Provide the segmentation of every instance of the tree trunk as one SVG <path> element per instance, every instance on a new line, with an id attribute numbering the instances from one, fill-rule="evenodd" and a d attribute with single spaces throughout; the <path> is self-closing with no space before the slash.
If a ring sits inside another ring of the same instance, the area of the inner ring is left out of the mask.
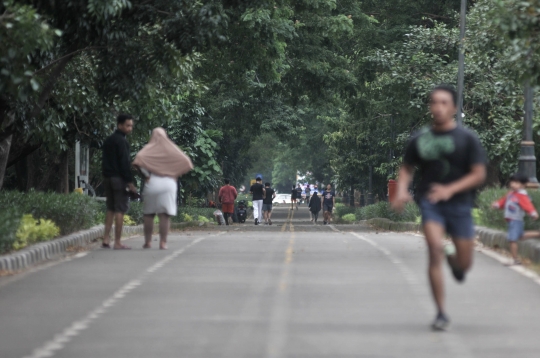
<path id="1" fill-rule="evenodd" d="M 6 168 L 12 141 L 12 135 L 11 135 L 6 138 L 0 142 L 0 189 L 3 187 L 4 179 L 6 171 Z"/>
<path id="2" fill-rule="evenodd" d="M 69 151 L 65 151 L 60 154 L 59 159 L 59 179 L 57 187 L 57 192 L 60 193 L 65 193 L 65 194 L 69 193 Z"/>

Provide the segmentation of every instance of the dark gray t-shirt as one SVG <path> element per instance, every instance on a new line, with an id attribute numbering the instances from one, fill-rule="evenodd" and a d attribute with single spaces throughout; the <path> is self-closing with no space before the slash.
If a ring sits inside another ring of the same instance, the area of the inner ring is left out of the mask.
<path id="1" fill-rule="evenodd" d="M 416 198 L 418 201 L 423 199 L 429 191 L 432 184 L 447 184 L 457 181 L 470 173 L 472 164 L 486 164 L 487 160 L 485 152 L 476 134 L 459 125 L 455 128 L 446 132 L 436 132 L 426 127 L 412 137 L 405 150 L 404 163 L 408 165 L 417 167 L 421 178 L 417 190 Z M 474 190 L 457 194 L 448 201 L 450 202 L 462 202 L 472 204 L 474 199 Z"/>

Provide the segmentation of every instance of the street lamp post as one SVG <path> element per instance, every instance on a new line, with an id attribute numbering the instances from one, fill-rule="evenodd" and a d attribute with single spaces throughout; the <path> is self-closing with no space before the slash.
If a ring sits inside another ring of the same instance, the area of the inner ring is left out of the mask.
<path id="1" fill-rule="evenodd" d="M 462 122 L 463 114 L 463 107 L 464 85 L 464 75 L 465 63 L 464 42 L 466 26 L 466 8 L 467 0 L 461 0 L 460 28 L 460 41 L 459 45 L 458 66 L 458 101 L 457 122 L 460 123 Z"/>
<path id="2" fill-rule="evenodd" d="M 533 104 L 534 90 L 528 81 L 525 86 L 525 101 L 524 110 L 525 114 L 523 139 L 521 143 L 521 151 L 519 159 L 519 173 L 524 175 L 529 178 L 529 182 L 527 186 L 531 188 L 538 188 L 540 185 L 536 177 L 536 161 L 532 127 L 532 120 L 534 111 Z"/>

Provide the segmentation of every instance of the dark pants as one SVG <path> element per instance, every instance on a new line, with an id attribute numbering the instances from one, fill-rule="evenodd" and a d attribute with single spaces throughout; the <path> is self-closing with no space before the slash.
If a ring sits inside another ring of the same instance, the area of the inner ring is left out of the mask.
<path id="1" fill-rule="evenodd" d="M 113 177 L 109 178 L 104 178 L 104 185 L 106 200 L 106 204 L 107 210 L 117 213 L 126 213 L 129 209 L 129 198 L 128 193 L 126 189 L 127 185 L 123 179 L 119 177 Z"/>

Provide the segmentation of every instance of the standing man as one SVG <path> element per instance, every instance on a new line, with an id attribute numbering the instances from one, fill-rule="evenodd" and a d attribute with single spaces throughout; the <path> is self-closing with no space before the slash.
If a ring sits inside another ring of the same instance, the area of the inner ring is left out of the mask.
<path id="1" fill-rule="evenodd" d="M 265 189 L 262 184 L 262 180 L 261 176 L 256 178 L 256 183 L 251 186 L 250 191 L 252 195 L 252 199 L 254 212 L 254 221 L 255 225 L 259 225 L 260 221 L 260 218 L 262 218 L 262 212 L 263 200 L 265 196 Z"/>
<path id="2" fill-rule="evenodd" d="M 405 203 L 411 200 L 408 189 L 412 181 L 415 168 L 419 169 L 421 178 L 418 186 L 416 199 L 421 209 L 423 229 L 429 252 L 429 264 L 428 271 L 433 296 L 438 311 L 432 326 L 433 330 L 445 330 L 450 323 L 445 310 L 442 262 L 445 253 L 453 275 L 458 282 L 463 282 L 466 273 L 472 265 L 475 232 L 471 213 L 474 199 L 474 190 L 485 182 L 486 174 L 486 155 L 477 136 L 472 132 L 457 124 L 454 119 L 457 111 L 457 93 L 451 86 L 441 85 L 434 88 L 430 95 L 430 111 L 433 119 L 430 128 L 426 128 L 413 136 L 406 148 L 403 163 L 399 173 L 397 197 L 393 204 L 394 208 L 399 211 L 403 210 Z M 443 248 L 445 232 L 451 236 L 453 243 Z"/>
<path id="3" fill-rule="evenodd" d="M 311 191 L 310 186 L 311 185 L 307 184 L 305 189 L 306 201 L 308 208 L 309 206 L 310 201 L 310 197 Z"/>
<path id="4" fill-rule="evenodd" d="M 225 185 L 220 188 L 218 198 L 219 196 L 219 201 L 222 205 L 222 210 L 227 227 L 229 224 L 229 218 L 234 212 L 234 205 L 238 194 L 236 188 L 230 184 L 230 179 L 224 179 Z"/>
<path id="5" fill-rule="evenodd" d="M 273 199 L 274 199 L 276 195 L 274 189 L 270 188 L 270 183 L 266 182 L 268 183 L 265 183 L 265 197 L 263 200 L 263 208 L 265 224 L 272 225 L 271 217 L 272 211 L 272 207 Z"/>
<path id="6" fill-rule="evenodd" d="M 130 147 L 125 137 L 133 131 L 133 116 L 126 114 L 120 114 L 117 118 L 117 130 L 110 136 L 105 141 L 103 145 L 102 168 L 107 210 L 105 224 L 105 231 L 102 246 L 104 248 L 110 248 L 110 233 L 112 226 L 114 220 L 115 224 L 115 232 L 114 249 L 129 249 L 131 248 L 121 244 L 121 239 L 124 214 L 129 210 L 129 198 L 127 188 L 133 193 L 137 193 L 131 169 Z"/>
<path id="7" fill-rule="evenodd" d="M 330 222 L 332 218 L 332 214 L 333 208 L 335 205 L 335 195 L 336 197 L 335 191 L 332 190 L 332 188 L 331 184 L 328 184 L 325 191 L 322 192 L 321 198 L 324 216 L 324 219 L 323 224 L 325 225 L 330 224 Z"/>

